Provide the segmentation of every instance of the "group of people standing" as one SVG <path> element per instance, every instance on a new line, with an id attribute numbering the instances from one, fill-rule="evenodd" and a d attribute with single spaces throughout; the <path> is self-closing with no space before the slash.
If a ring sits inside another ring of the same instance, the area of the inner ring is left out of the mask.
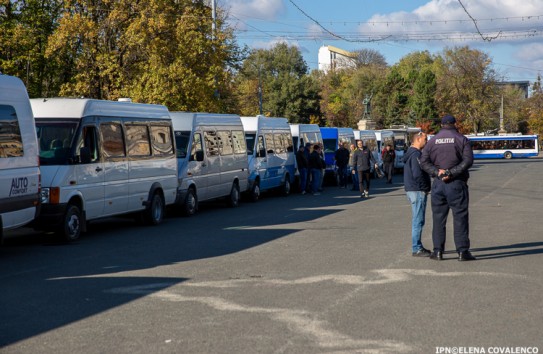
<path id="1" fill-rule="evenodd" d="M 296 160 L 299 172 L 301 193 L 305 195 L 309 186 L 309 191 L 314 195 L 319 195 L 322 190 L 323 172 L 326 166 L 321 144 L 313 144 L 308 143 L 304 146 L 300 146 L 296 154 Z"/>
<path id="2" fill-rule="evenodd" d="M 426 257 L 439 261 L 443 259 L 446 237 L 446 226 L 449 210 L 452 210 L 454 227 L 453 234 L 459 261 L 469 261 L 477 259 L 470 253 L 469 224 L 469 193 L 467 183 L 469 176 L 469 169 L 473 163 L 473 153 L 468 139 L 456 130 L 456 120 L 454 116 L 446 115 L 441 119 L 441 130 L 428 142 L 427 133 L 419 132 L 413 136 L 411 145 L 403 156 L 404 168 L 404 188 L 412 210 L 411 234 L 412 238 L 412 255 L 416 257 Z M 352 176 L 353 190 L 359 190 L 362 198 L 369 197 L 372 167 L 379 168 L 374 156 L 362 140 L 357 140 L 357 146 L 341 143 L 335 155 L 340 188 L 347 188 L 349 175 Z M 300 146 L 296 156 L 301 184 L 302 194 L 306 193 L 307 183 L 310 179 L 310 191 L 317 196 L 322 189 L 323 172 L 326 166 L 321 144 Z M 431 192 L 433 227 L 432 233 L 433 251 L 424 248 L 421 239 L 425 218 L 427 199 Z M 395 153 L 392 145 L 386 145 L 382 152 L 383 167 L 388 183 L 392 183 L 392 177 L 394 169 Z"/>

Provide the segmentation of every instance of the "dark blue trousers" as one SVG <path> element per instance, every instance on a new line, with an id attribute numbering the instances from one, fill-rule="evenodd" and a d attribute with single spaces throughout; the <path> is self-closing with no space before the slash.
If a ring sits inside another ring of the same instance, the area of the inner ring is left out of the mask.
<path id="1" fill-rule="evenodd" d="M 432 235 L 434 251 L 444 251 L 446 239 L 446 226 L 449 210 L 452 210 L 454 231 L 454 240 L 457 252 L 461 252 L 468 251 L 470 247 L 469 230 L 469 213 L 468 209 L 469 203 L 469 193 L 467 183 L 460 180 L 454 180 L 448 183 L 435 179 L 432 186 L 431 200 L 433 219 L 433 228 Z"/>

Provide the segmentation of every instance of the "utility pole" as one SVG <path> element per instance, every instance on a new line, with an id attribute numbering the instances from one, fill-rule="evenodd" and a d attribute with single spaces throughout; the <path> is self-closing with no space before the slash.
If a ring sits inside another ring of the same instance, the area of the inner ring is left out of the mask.
<path id="1" fill-rule="evenodd" d="M 212 32 L 211 36 L 213 52 L 215 52 L 215 48 L 216 28 L 216 0 L 211 0 L 212 16 Z M 215 84 L 215 88 L 214 93 L 215 98 L 220 98 L 220 94 L 218 88 L 218 83 L 216 75 L 214 79 Z"/>

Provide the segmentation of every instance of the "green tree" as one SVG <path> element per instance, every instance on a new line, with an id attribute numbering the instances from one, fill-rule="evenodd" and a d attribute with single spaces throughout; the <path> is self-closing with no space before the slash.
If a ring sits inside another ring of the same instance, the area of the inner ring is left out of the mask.
<path id="1" fill-rule="evenodd" d="M 51 96 L 57 94 L 60 86 L 61 69 L 55 63 L 46 59 L 45 54 L 48 38 L 56 29 L 62 7 L 60 0 L 0 0 L 0 71 L 21 78 L 25 83 L 30 96 L 34 97 Z"/>
<path id="2" fill-rule="evenodd" d="M 543 94 L 542 79 L 539 73 L 538 76 L 532 87 L 532 95 L 527 99 L 526 104 L 526 113 L 528 118 L 527 123 L 528 121 L 529 132 L 533 134 L 538 134 L 540 137 L 543 136 Z"/>
<path id="3" fill-rule="evenodd" d="M 259 100 L 261 96 L 263 113 L 268 116 L 284 117 L 295 123 L 306 123 L 310 122 L 310 116 L 319 114 L 318 107 L 319 94 L 316 76 L 308 76 L 308 68 L 298 48 L 283 43 L 279 43 L 269 50 L 261 49 L 253 50 L 244 62 L 243 66 L 236 79 L 239 107 L 242 115 L 254 115 L 259 113 Z"/>

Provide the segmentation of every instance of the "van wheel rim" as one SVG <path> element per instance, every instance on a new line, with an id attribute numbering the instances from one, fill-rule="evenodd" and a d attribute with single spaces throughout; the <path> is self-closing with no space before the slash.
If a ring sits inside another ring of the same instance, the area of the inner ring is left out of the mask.
<path id="1" fill-rule="evenodd" d="M 77 215 L 71 215 L 67 223 L 68 233 L 69 231 L 69 236 L 72 237 L 76 235 L 79 229 L 80 225 L 80 221 Z"/>

